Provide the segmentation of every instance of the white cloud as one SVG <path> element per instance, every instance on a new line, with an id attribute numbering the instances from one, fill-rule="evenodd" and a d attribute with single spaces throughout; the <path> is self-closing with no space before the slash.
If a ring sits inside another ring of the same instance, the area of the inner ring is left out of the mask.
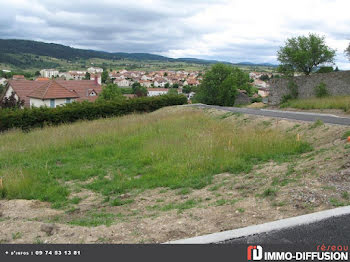
<path id="1" fill-rule="evenodd" d="M 83 48 L 95 48 L 99 50 L 129 52 L 147 52 L 160 54 L 172 57 L 192 57 L 212 59 L 219 59 L 234 62 L 244 61 L 276 63 L 276 52 L 287 38 L 311 32 L 326 36 L 327 43 L 333 48 L 337 49 L 336 63 L 343 69 L 350 69 L 350 63 L 343 53 L 350 41 L 350 20 L 348 14 L 350 2 L 346 0 L 302 0 L 286 1 L 268 0 L 264 1 L 254 0 L 225 0 L 215 1 L 207 0 L 177 1 L 155 0 L 131 0 L 127 1 L 103 0 L 98 1 L 90 0 L 80 1 L 36 0 L 32 1 L 18 0 L 7 1 L 0 0 L 0 5 L 5 7 L 0 9 L 0 33 L 2 38 L 25 38 L 60 43 Z"/>

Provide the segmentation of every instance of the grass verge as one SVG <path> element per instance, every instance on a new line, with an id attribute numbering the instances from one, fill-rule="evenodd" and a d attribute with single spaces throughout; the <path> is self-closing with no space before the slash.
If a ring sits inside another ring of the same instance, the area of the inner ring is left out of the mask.
<path id="1" fill-rule="evenodd" d="M 343 110 L 346 112 L 348 112 L 350 108 L 350 96 L 326 96 L 328 97 L 316 98 L 298 99 L 294 100 L 290 100 L 280 106 L 282 108 L 294 108 L 310 110 L 311 109 L 338 109 Z"/>

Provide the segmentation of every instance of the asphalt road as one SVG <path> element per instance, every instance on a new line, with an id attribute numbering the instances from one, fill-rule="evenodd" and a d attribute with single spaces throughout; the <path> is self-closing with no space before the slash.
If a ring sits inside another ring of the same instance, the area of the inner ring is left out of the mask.
<path id="1" fill-rule="evenodd" d="M 281 230 L 272 231 L 267 233 L 263 233 L 244 237 L 225 241 L 220 243 L 229 244 L 250 244 L 254 243 L 267 244 L 321 244 L 325 243 L 332 244 L 344 244 L 348 245 L 350 242 L 350 215 L 344 215 L 342 216 L 329 218 L 318 222 L 293 227 Z"/>
<path id="2" fill-rule="evenodd" d="M 258 115 L 269 117 L 273 117 L 286 119 L 306 121 L 313 122 L 319 120 L 323 121 L 325 123 L 343 125 L 350 125 L 350 118 L 345 117 L 341 117 L 329 114 L 323 114 L 303 112 L 297 112 L 277 110 L 259 109 L 244 108 L 232 107 L 225 107 L 210 105 L 199 104 L 195 104 L 191 106 L 203 108 L 214 108 L 230 112 L 241 113 L 245 114 Z"/>

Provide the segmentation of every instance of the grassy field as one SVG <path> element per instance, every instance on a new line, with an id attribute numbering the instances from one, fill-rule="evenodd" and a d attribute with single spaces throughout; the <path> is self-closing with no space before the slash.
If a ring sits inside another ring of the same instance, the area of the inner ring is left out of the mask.
<path id="1" fill-rule="evenodd" d="M 293 121 L 259 116 L 229 113 L 221 110 L 178 106 L 164 108 L 148 114 L 127 116 L 40 129 L 27 133 L 16 131 L 7 132 L 0 135 L 0 174 L 3 178 L 5 188 L 2 192 L 0 226 L 0 243 L 158 243 L 244 227 L 329 209 L 350 204 L 348 180 L 350 173 L 350 144 L 346 141 L 350 131 L 347 126 L 325 124 L 320 121 L 313 122 Z M 42 225 L 53 224 L 54 228 L 52 235 L 42 231 Z"/>
<path id="2" fill-rule="evenodd" d="M 241 172 L 249 172 L 255 164 L 270 160 L 283 161 L 293 154 L 299 154 L 311 149 L 307 143 L 296 141 L 295 137 L 277 129 L 255 127 L 251 128 L 240 127 L 231 122 L 223 121 L 233 114 L 225 114 L 218 117 L 213 117 L 198 111 L 181 111 L 169 112 L 163 110 L 151 114 L 135 115 L 45 128 L 26 133 L 15 131 L 0 134 L 0 175 L 3 179 L 4 188 L 0 192 L 0 197 L 11 199 L 35 199 L 52 202 L 57 209 L 71 201 L 79 202 L 79 198 L 67 200 L 70 193 L 64 183 L 71 180 L 83 181 L 86 188 L 105 195 L 107 201 L 114 205 L 122 205 L 119 195 L 132 191 L 141 191 L 159 187 L 185 190 L 202 188 L 211 183 L 214 175 L 224 172 L 236 173 Z"/>
<path id="3" fill-rule="evenodd" d="M 343 110 L 346 112 L 348 112 L 350 108 L 350 96 L 328 96 L 330 97 L 317 98 L 313 98 L 301 99 L 291 100 L 281 105 L 282 108 L 288 108 L 286 107 L 293 108 L 304 109 L 308 110 L 313 109 L 338 109 Z"/>

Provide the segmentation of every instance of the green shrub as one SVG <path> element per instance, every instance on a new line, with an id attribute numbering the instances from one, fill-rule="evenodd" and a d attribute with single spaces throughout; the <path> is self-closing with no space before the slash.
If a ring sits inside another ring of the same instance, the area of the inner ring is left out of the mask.
<path id="1" fill-rule="evenodd" d="M 3 131 L 14 128 L 19 128 L 26 130 L 37 127 L 43 127 L 46 125 L 57 125 L 63 123 L 69 123 L 81 120 L 91 120 L 101 118 L 124 115 L 129 113 L 138 112 L 150 112 L 166 106 L 179 105 L 187 103 L 187 98 L 182 95 L 161 95 L 163 96 L 149 97 L 144 97 L 119 101 L 103 101 L 94 103 L 88 102 L 76 103 L 68 104 L 64 106 L 53 108 L 42 107 L 38 108 L 12 109 L 4 109 L 0 110 L 0 132 Z"/>
<path id="2" fill-rule="evenodd" d="M 323 82 L 320 83 L 320 84 L 315 87 L 315 93 L 316 97 L 325 97 L 329 95 L 329 93 L 327 89 L 326 84 Z"/>
<path id="3" fill-rule="evenodd" d="M 310 127 L 310 129 L 313 129 L 318 127 L 324 125 L 324 122 L 321 120 L 319 119 L 315 121 Z"/>
<path id="4" fill-rule="evenodd" d="M 320 67 L 318 71 L 315 73 L 327 73 L 332 72 L 334 71 L 332 66 L 322 66 L 324 67 Z"/>
<path id="5" fill-rule="evenodd" d="M 342 139 L 347 139 L 350 135 L 350 130 L 348 131 L 347 131 L 343 134 Z"/>
<path id="6" fill-rule="evenodd" d="M 120 88 L 120 89 L 123 95 L 124 94 L 133 94 L 133 89 L 131 88 Z"/>
<path id="7" fill-rule="evenodd" d="M 251 98 L 251 102 L 253 103 L 258 102 L 262 102 L 262 97 L 257 97 L 255 98 Z"/>
<path id="8" fill-rule="evenodd" d="M 281 101 L 282 104 L 286 104 L 288 101 L 292 99 L 292 97 L 289 93 L 288 95 L 283 95 Z M 289 107 L 286 105 L 284 105 L 284 107 Z"/>

